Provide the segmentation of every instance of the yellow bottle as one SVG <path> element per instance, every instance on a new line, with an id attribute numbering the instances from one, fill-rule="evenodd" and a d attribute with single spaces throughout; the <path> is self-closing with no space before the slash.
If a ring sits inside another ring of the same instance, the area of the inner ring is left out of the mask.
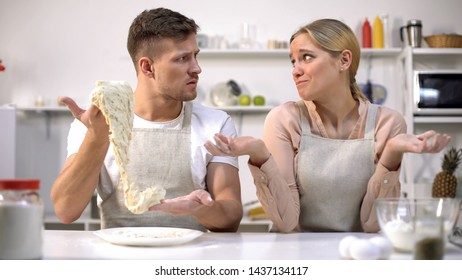
<path id="1" fill-rule="evenodd" d="M 379 16 L 376 16 L 373 25 L 373 48 L 384 48 L 384 34 L 383 25 L 381 20 Z"/>

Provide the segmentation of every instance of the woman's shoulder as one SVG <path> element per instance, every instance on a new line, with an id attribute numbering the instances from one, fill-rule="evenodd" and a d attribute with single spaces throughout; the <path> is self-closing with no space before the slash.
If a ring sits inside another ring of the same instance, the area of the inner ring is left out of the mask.
<path id="1" fill-rule="evenodd" d="M 285 131 L 298 131 L 300 126 L 300 111 L 297 102 L 291 101 L 287 101 L 271 109 L 271 110 L 267 115 L 265 122 L 265 126 L 274 129 Z"/>
<path id="2" fill-rule="evenodd" d="M 298 106 L 297 102 L 293 101 L 289 101 L 282 103 L 272 108 L 268 114 L 268 115 L 279 116 L 279 118 L 282 116 L 294 116 L 299 117 L 300 115 Z"/>
<path id="3" fill-rule="evenodd" d="M 406 131 L 407 127 L 405 119 L 401 113 L 394 109 L 383 105 L 377 105 L 378 109 L 378 113 L 377 114 L 378 118 L 377 122 L 379 126 L 383 126 L 393 130 L 396 130 L 404 132 Z"/>
<path id="4" fill-rule="evenodd" d="M 404 119 L 403 115 L 396 110 L 392 108 L 382 105 L 377 105 L 380 119 L 381 118 L 392 119 L 400 122 L 403 121 L 404 123 Z"/>

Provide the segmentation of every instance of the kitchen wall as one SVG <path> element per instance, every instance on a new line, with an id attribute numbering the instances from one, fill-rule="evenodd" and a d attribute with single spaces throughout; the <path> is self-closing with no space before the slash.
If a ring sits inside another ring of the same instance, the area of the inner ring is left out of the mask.
<path id="1" fill-rule="evenodd" d="M 264 46 L 268 39 L 287 40 L 292 32 L 302 24 L 321 17 L 331 17 L 343 20 L 359 33 L 361 22 L 366 16 L 371 20 L 376 15 L 384 13 L 389 14 L 393 32 L 393 46 L 401 46 L 397 29 L 408 19 L 417 18 L 423 21 L 423 35 L 441 32 L 451 32 L 462 33 L 462 22 L 459 17 L 462 6 L 461 0 L 410 0 L 406 1 L 394 0 L 380 1 L 353 0 L 349 1 L 333 0 L 316 1 L 302 0 L 269 1 L 263 0 L 236 0 L 232 1 L 198 0 L 194 1 L 180 0 L 149 1 L 143 0 L 132 1 L 126 0 L 66 0 L 62 1 L 50 0 L 0 0 L 0 58 L 8 69 L 0 75 L 0 104 L 13 102 L 19 104 L 31 105 L 38 96 L 42 96 L 48 104 L 55 104 L 56 96 L 69 94 L 85 104 L 96 79 L 119 79 L 128 80 L 134 87 L 136 78 L 126 50 L 126 40 L 128 27 L 135 16 L 144 9 L 161 6 L 172 8 L 194 18 L 202 28 L 202 32 L 211 35 L 223 35 L 231 42 L 236 42 L 239 37 L 241 23 L 248 22 L 257 26 L 257 39 Z"/>
<path id="2" fill-rule="evenodd" d="M 317 18 L 328 17 L 341 19 L 351 26 L 360 38 L 360 27 L 365 16 L 371 21 L 378 14 L 389 14 L 392 43 L 392 47 L 402 47 L 398 30 L 409 19 L 421 19 L 423 23 L 423 35 L 439 33 L 462 33 L 462 23 L 460 16 L 462 0 L 394 0 L 380 1 L 352 0 L 348 1 L 336 0 L 313 1 L 303 0 L 270 1 L 264 0 L 238 0 L 230 1 L 198 0 L 194 1 L 178 0 L 149 1 L 109 0 L 93 1 L 89 0 L 0 0 L 0 57 L 7 70 L 0 73 L 0 105 L 12 103 L 21 106 L 32 106 L 37 99 L 41 97 L 47 106 L 56 106 L 56 98 L 63 94 L 74 98 L 83 106 L 88 105 L 88 96 L 94 86 L 95 80 L 126 80 L 136 87 L 136 77 L 126 49 L 127 30 L 134 17 L 144 9 L 162 6 L 177 10 L 196 20 L 204 34 L 224 36 L 231 45 L 239 40 L 241 25 L 246 22 L 256 26 L 256 39 L 263 48 L 269 39 L 287 40 L 297 27 Z M 42 181 L 42 194 L 47 204 L 47 212 L 53 212 L 49 199 L 49 189 L 65 158 L 65 143 L 69 123 L 72 119 L 68 113 L 21 113 L 18 119 L 16 177 L 39 177 Z M 287 63 L 282 60 L 268 65 L 270 75 L 258 71 L 242 72 L 236 71 L 233 65 L 219 65 L 220 70 L 215 71 L 217 62 L 204 61 L 200 84 L 201 98 L 208 94 L 214 84 L 233 78 L 249 87 L 252 92 L 265 95 L 271 104 L 275 104 L 298 98 L 291 80 L 288 58 Z M 372 66 L 377 70 L 373 75 L 376 80 L 390 87 L 390 99 L 388 105 L 397 109 L 401 106 L 400 98 L 393 94 L 397 87 L 396 74 L 388 60 Z M 243 116 L 242 134 L 260 136 L 264 115 Z M 253 184 L 244 159 L 240 158 L 244 202 L 255 199 Z M 358 73 L 358 81 L 365 81 L 365 70 L 363 66 Z M 266 61 L 258 61 L 265 67 Z"/>

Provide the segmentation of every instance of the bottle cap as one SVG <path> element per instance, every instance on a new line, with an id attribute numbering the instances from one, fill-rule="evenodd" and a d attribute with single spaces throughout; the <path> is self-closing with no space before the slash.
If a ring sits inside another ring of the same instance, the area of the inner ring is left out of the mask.
<path id="1" fill-rule="evenodd" d="M 0 180 L 0 190 L 39 190 L 40 186 L 40 180 L 34 179 L 7 179 L 5 180 Z"/>
<path id="2" fill-rule="evenodd" d="M 407 21 L 407 25 L 414 26 L 422 26 L 422 24 L 421 20 L 416 19 L 412 19 Z"/>

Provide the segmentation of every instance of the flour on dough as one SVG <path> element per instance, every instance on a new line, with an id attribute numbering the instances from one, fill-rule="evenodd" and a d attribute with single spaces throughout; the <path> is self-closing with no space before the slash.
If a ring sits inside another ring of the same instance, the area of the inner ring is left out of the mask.
<path id="1" fill-rule="evenodd" d="M 149 207 L 160 202 L 160 200 L 165 198 L 165 189 L 158 186 L 147 186 L 130 180 L 126 170 L 129 159 L 128 151 L 133 125 L 133 92 L 129 84 L 123 81 L 97 81 L 96 86 L 92 92 L 91 102 L 100 109 L 105 117 L 110 129 L 110 133 L 109 137 L 114 149 L 115 159 L 119 167 L 121 175 L 121 182 L 123 187 L 126 207 L 134 214 L 141 214 L 148 210 Z"/>

